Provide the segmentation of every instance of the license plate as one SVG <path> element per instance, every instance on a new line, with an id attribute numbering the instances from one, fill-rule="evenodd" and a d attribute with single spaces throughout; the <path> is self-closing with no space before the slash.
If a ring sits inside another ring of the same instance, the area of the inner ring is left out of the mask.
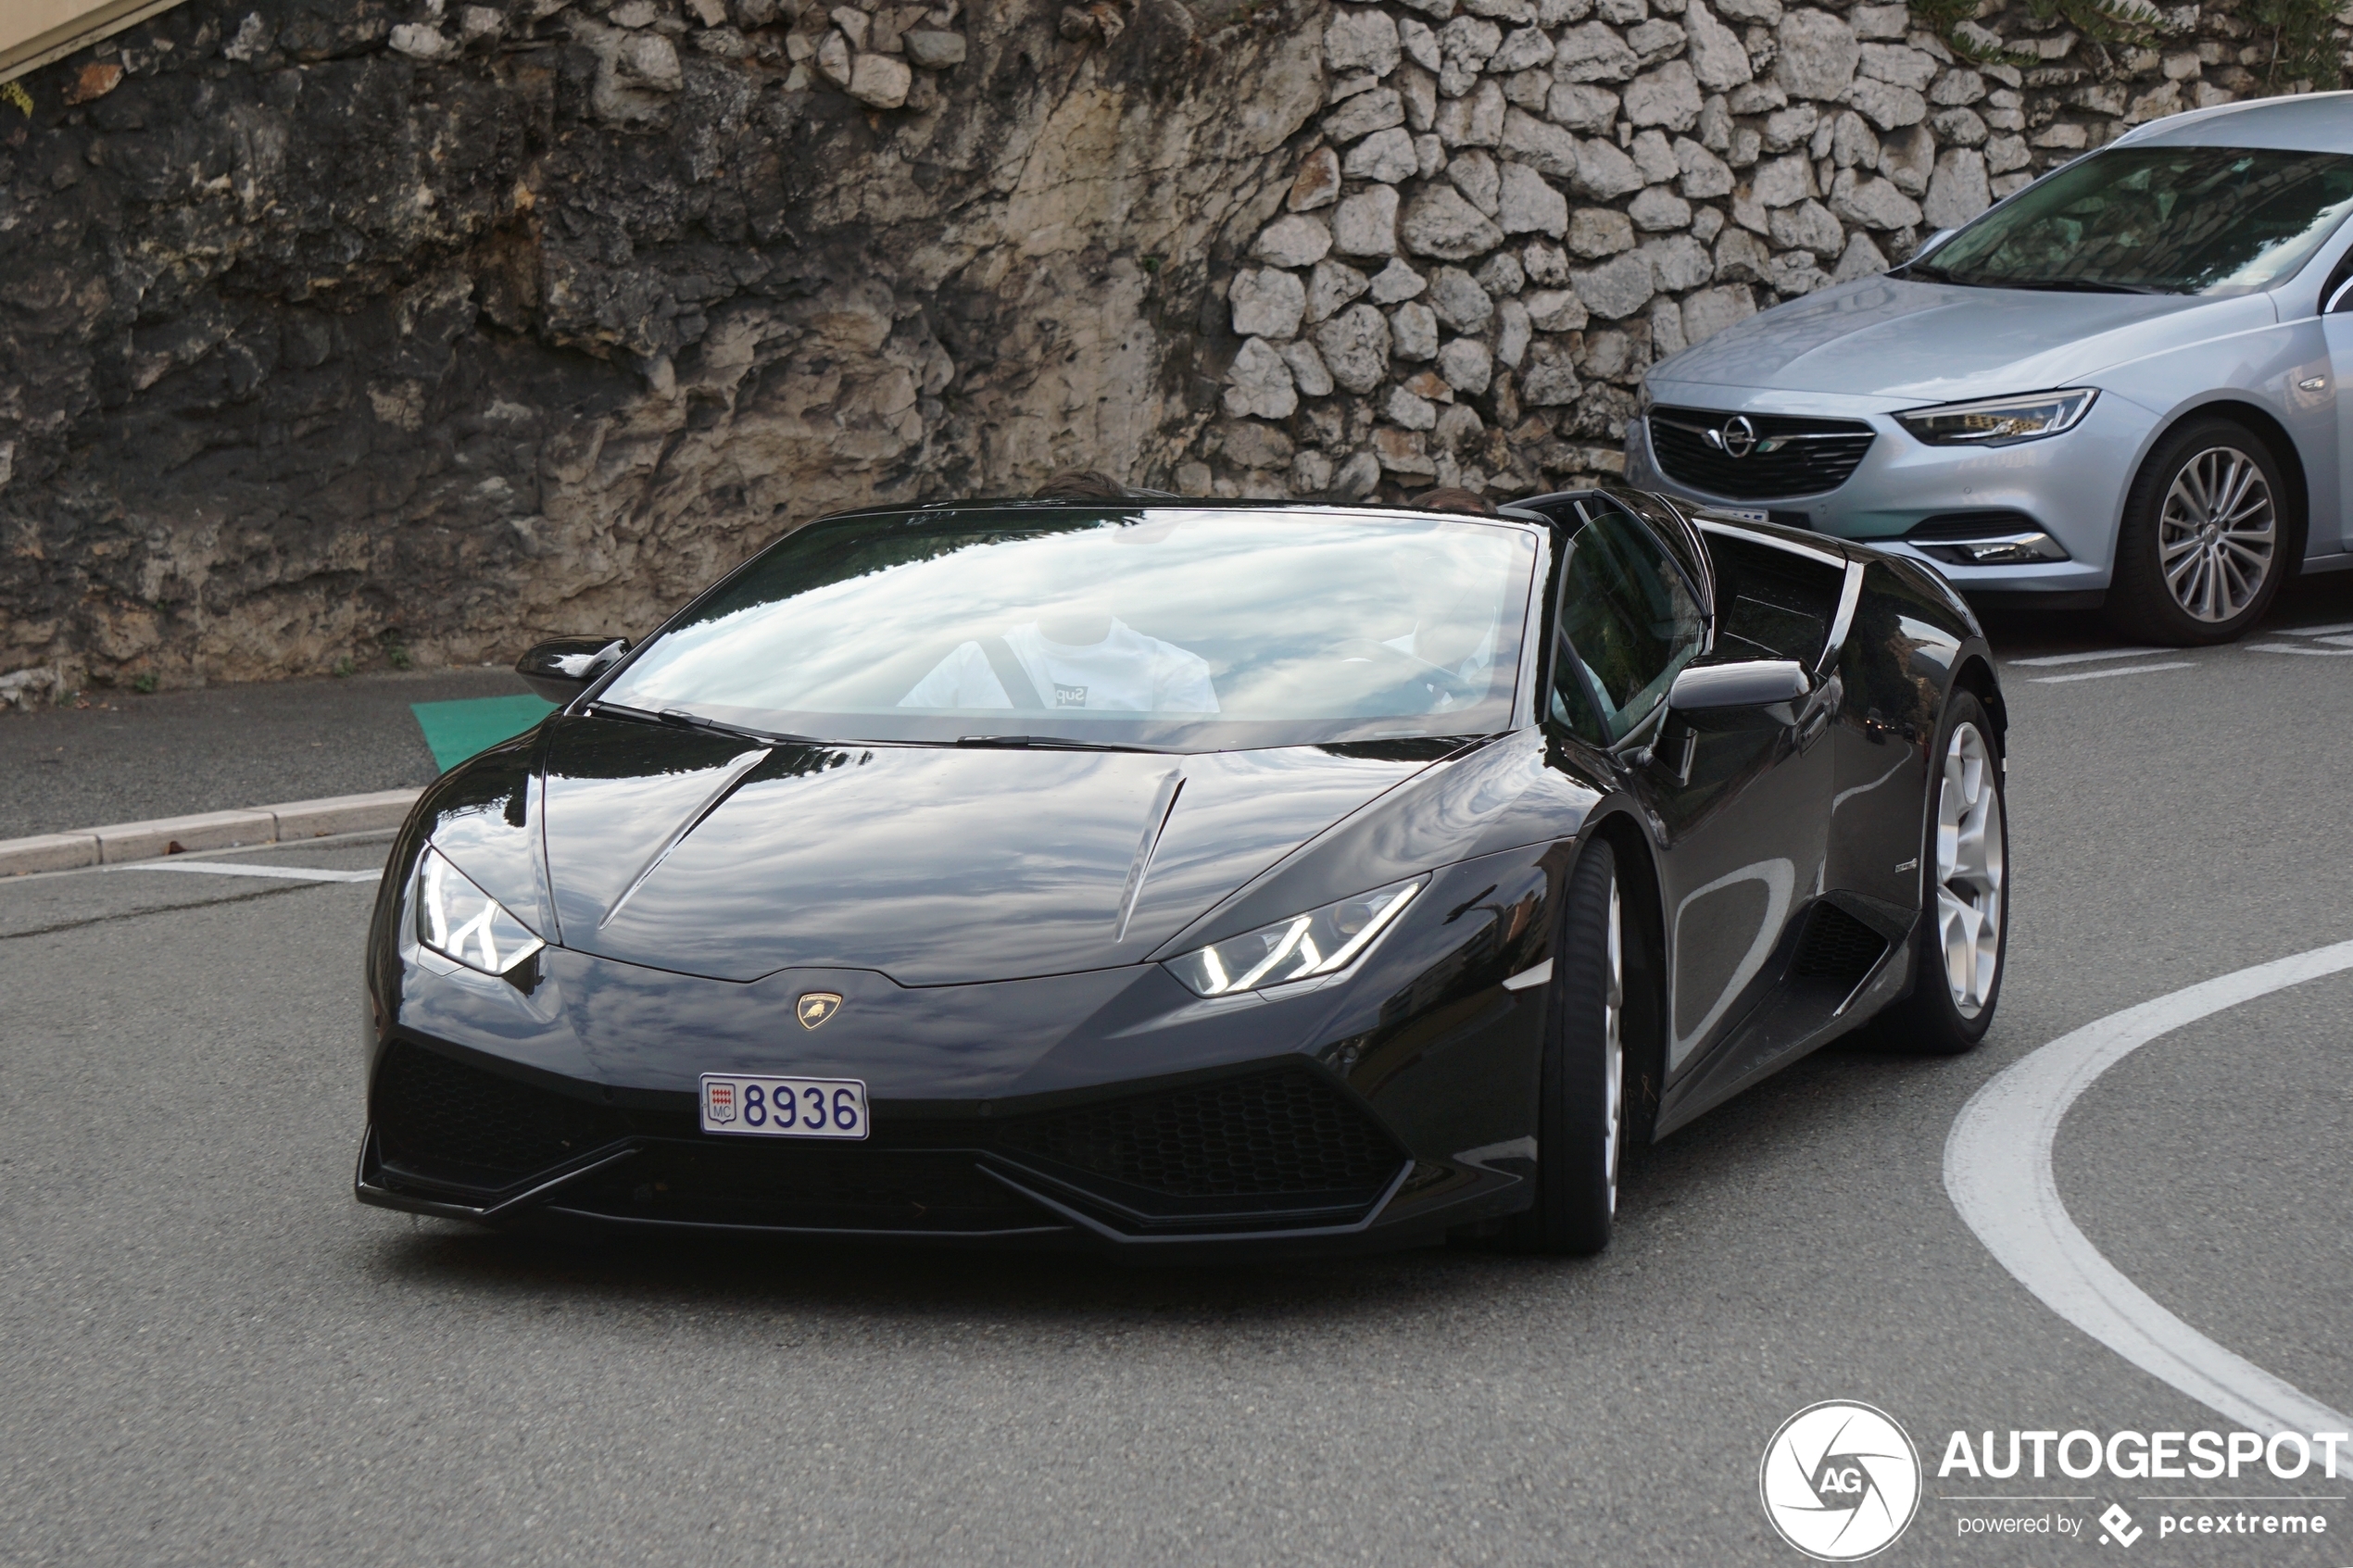
<path id="1" fill-rule="evenodd" d="M 700 1080 L 700 1126 L 705 1133 L 745 1135 L 863 1140 L 868 1135 L 866 1086 L 862 1081 L 704 1073 Z"/>

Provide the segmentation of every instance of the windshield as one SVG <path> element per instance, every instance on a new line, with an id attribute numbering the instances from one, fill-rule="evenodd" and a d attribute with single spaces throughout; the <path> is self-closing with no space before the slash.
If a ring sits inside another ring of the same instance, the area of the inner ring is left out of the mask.
<path id="1" fill-rule="evenodd" d="M 840 519 L 812 524 L 774 546 L 627 663 L 598 702 L 836 741 L 969 742 L 1014 736 L 1192 750 L 1490 733 L 1508 728 L 1535 553 L 1533 530 L 1504 523 L 1276 510 L 1063 507 Z"/>
<path id="2" fill-rule="evenodd" d="M 2105 151 L 2056 171 L 1966 228 L 1903 273 L 1907 276 L 1969 286 L 2221 295 L 2262 290 L 2298 269 L 2353 206 L 2353 157 L 2334 154 L 2258 149 L 2128 146 Z"/>

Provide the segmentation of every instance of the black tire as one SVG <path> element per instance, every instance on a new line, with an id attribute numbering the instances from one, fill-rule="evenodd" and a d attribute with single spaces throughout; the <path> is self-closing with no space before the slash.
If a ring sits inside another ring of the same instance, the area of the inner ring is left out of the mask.
<path id="1" fill-rule="evenodd" d="M 1993 1022 L 2006 968 L 2008 899 L 2006 783 L 1995 731 L 1977 696 L 1961 690 L 1949 700 L 1931 756 L 1921 857 L 1922 909 L 1914 933 L 1913 976 L 1910 993 L 1882 1014 L 1872 1032 L 1884 1048 L 1926 1055 L 1955 1055 L 1973 1049 Z M 1982 876 L 1965 874 L 1970 856 L 1961 841 L 1949 853 L 1941 843 L 1948 806 L 1966 821 L 1970 805 L 1964 783 L 1948 779 L 1948 766 L 1971 735 L 1982 759 L 1981 789 L 1991 797 L 1990 821 L 1979 820 L 1995 873 L 1990 897 L 1982 886 Z M 1970 999 L 1963 1000 L 1950 959 L 1957 937 L 1976 935 L 1967 914 L 1989 908 L 1994 917 L 1990 977 L 1983 969 L 1981 942 L 1969 945 L 1979 960 L 1969 969 Z M 1942 893 L 1961 908 L 1945 908 Z"/>
<path id="2" fill-rule="evenodd" d="M 1538 1161 L 1534 1206 L 1516 1219 L 1512 1239 L 1523 1251 L 1585 1256 L 1604 1249 L 1611 1235 L 1630 1123 L 1622 1021 L 1628 927 L 1614 852 L 1609 843 L 1597 840 L 1583 850 L 1570 873 L 1554 952 L 1537 1108 Z"/>
<path id="3" fill-rule="evenodd" d="M 2246 426 L 2225 417 L 2194 418 L 2167 434 L 2151 453 L 2128 492 L 2107 608 L 2108 618 L 2124 635 L 2170 646 L 2228 643 L 2244 633 L 2266 612 L 2302 553 L 2290 495 L 2269 445 Z M 2205 486 L 2241 464 L 2259 478 L 2262 493 L 2258 508 L 2252 484 L 2240 491 L 2225 481 L 2222 491 L 2242 495 L 2253 509 L 2210 538 L 2191 524 L 2199 514 Z M 2179 586 L 2168 577 L 2168 550 L 2180 578 Z M 2259 571 L 2252 558 L 2260 553 L 2259 579 L 2247 583 Z"/>

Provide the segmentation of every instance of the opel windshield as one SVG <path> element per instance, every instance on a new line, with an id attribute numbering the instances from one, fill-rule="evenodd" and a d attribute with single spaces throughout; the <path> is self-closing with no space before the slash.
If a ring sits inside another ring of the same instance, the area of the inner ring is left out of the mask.
<path id="1" fill-rule="evenodd" d="M 2297 270 L 2353 207 L 2353 158 L 2340 154 L 2246 148 L 2123 146 L 2095 154 L 2050 174 L 1973 222 L 1919 261 L 1898 270 L 1901 276 L 1969 286 L 2082 292 L 2225 295 L 2260 290 Z"/>

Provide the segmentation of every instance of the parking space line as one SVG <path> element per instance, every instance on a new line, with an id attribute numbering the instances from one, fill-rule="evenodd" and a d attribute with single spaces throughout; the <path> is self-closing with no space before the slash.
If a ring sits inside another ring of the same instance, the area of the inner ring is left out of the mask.
<path id="1" fill-rule="evenodd" d="M 2319 640 L 2335 646 L 2322 646 L 2272 643 L 2246 645 L 2246 650 L 2294 655 L 2323 657 L 2341 657 L 2353 656 L 2353 638 L 2328 636 Z"/>
<path id="2" fill-rule="evenodd" d="M 2353 633 L 2353 622 L 2311 627 L 2283 627 L 2274 630 L 2284 634 L 2310 637 L 2329 637 L 2345 633 Z"/>
<path id="3" fill-rule="evenodd" d="M 2135 647 L 2043 656 L 2008 659 L 2007 663 L 2015 667 L 2040 668 L 2145 657 L 2161 654 L 2171 650 L 2154 647 Z"/>
<path id="4" fill-rule="evenodd" d="M 2052 1161 L 2054 1139 L 2068 1110 L 2099 1076 L 2135 1049 L 2190 1023 L 2275 991 L 2353 969 L 2353 941 L 2346 941 L 2220 976 L 2098 1019 L 2032 1051 L 1980 1088 L 1964 1106 L 1948 1135 L 1943 1165 L 1946 1190 L 1960 1216 L 2004 1268 L 2059 1316 L 2153 1375 L 2250 1430 L 2265 1434 L 2353 1430 L 2348 1418 L 2204 1336 L 2162 1307 L 2106 1260 L 2073 1223 L 2057 1190 Z"/>
<path id="5" fill-rule="evenodd" d="M 2060 684 L 2195 667 L 2193 661 L 2177 661 L 2167 662 L 2114 669 L 2104 669 L 2060 675 L 2032 677 L 2029 684 Z"/>
<path id="6" fill-rule="evenodd" d="M 116 873 L 160 872 L 331 883 L 379 882 L 383 874 L 380 868 L 359 871 L 212 861 L 140 862 L 106 869 Z"/>

